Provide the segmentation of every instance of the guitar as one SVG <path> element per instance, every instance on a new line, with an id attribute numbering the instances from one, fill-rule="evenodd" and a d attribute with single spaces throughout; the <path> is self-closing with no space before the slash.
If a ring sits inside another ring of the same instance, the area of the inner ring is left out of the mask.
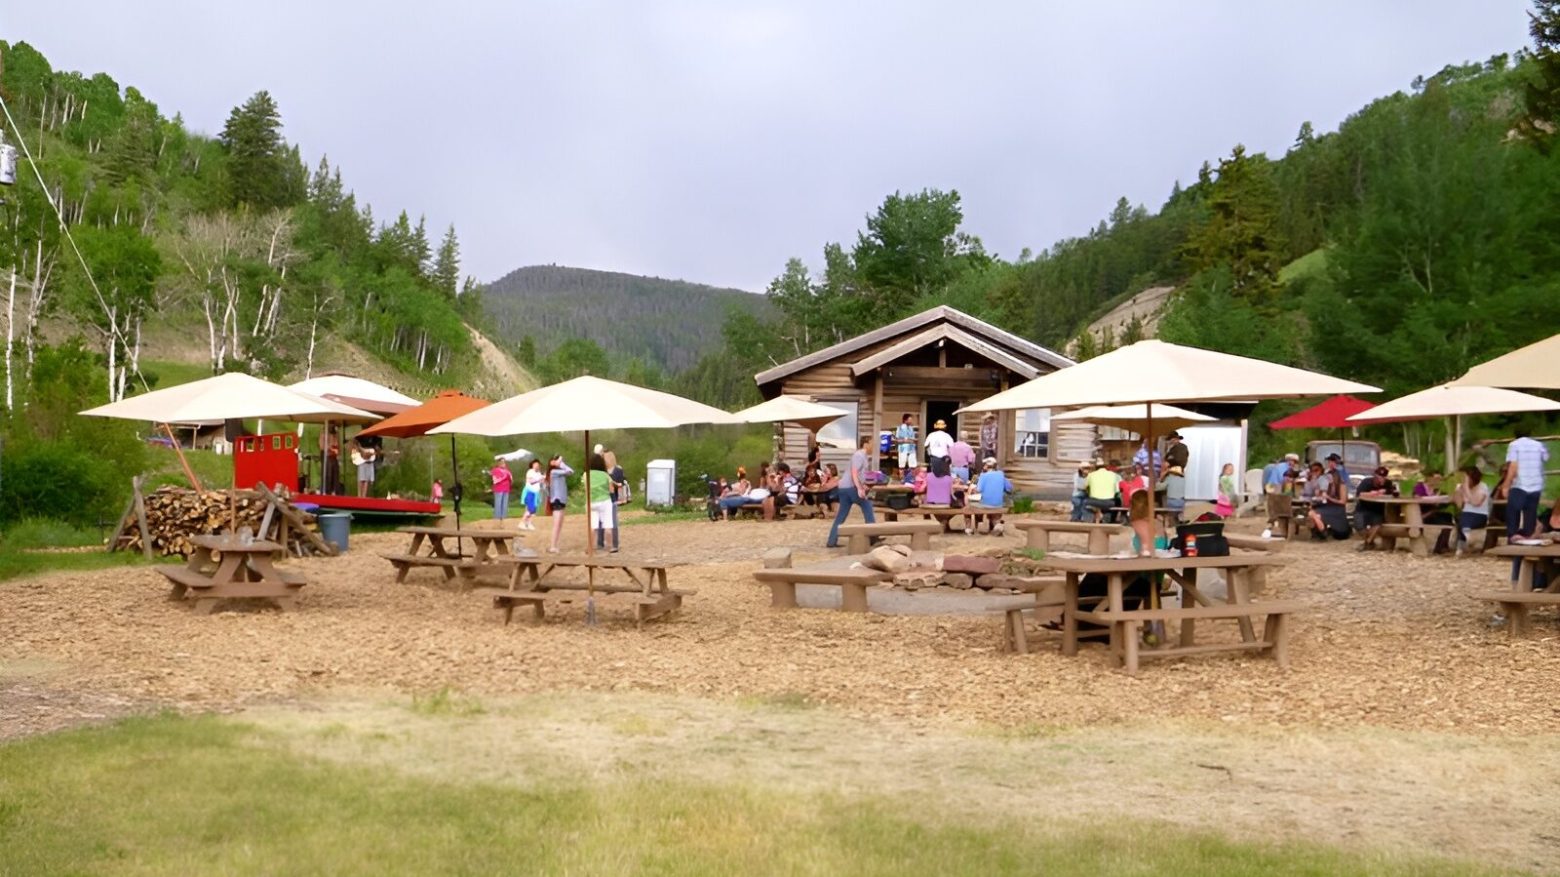
<path id="1" fill-rule="evenodd" d="M 376 452 L 372 449 L 368 449 L 354 448 L 351 454 L 351 460 L 354 465 L 363 465 L 374 461 L 376 457 Z"/>

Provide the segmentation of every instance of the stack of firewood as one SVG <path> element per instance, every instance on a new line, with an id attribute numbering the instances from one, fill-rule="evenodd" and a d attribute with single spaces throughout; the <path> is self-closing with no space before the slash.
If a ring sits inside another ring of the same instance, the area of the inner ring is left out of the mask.
<path id="1" fill-rule="evenodd" d="M 144 551 L 141 515 L 144 509 L 144 531 L 151 542 L 151 554 L 188 556 L 194 549 L 191 536 L 235 532 L 247 527 L 256 538 L 282 542 L 287 554 L 297 556 L 334 553 L 333 548 L 319 537 L 313 515 L 300 511 L 268 491 L 219 491 L 164 487 L 143 496 L 138 489 L 111 545 L 114 550 Z"/>

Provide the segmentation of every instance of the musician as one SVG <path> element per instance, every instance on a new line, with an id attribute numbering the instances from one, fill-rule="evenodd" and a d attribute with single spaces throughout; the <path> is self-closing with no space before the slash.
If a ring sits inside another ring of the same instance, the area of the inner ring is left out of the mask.
<path id="1" fill-rule="evenodd" d="M 381 442 L 377 437 L 369 437 L 355 436 L 352 441 L 352 461 L 357 468 L 358 496 L 365 497 L 371 494 Z"/>

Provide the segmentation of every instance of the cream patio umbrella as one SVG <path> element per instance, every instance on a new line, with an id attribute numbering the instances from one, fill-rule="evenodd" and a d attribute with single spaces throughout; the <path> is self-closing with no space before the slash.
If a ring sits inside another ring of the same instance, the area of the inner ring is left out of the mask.
<path id="1" fill-rule="evenodd" d="M 1461 385 L 1455 383 L 1436 386 L 1389 401 L 1348 418 L 1352 422 L 1363 424 L 1397 422 L 1446 418 L 1450 421 L 1447 433 L 1447 468 L 1453 468 L 1461 450 L 1462 418 L 1470 415 L 1560 411 L 1560 403 L 1541 397 L 1512 390 L 1488 386 Z"/>
<path id="2" fill-rule="evenodd" d="M 590 487 L 589 453 L 591 448 L 590 431 L 608 429 L 668 428 L 696 424 L 739 424 L 746 422 L 729 413 L 676 395 L 590 376 L 583 376 L 502 400 L 428 430 L 429 434 L 450 433 L 496 436 L 562 432 L 584 432 L 584 485 L 588 499 Z M 587 566 L 588 588 L 587 619 L 594 621 L 594 569 Z M 594 555 L 589 513 L 586 517 L 586 555 Z"/>
<path id="3" fill-rule="evenodd" d="M 1560 389 L 1560 333 L 1548 338 L 1510 352 L 1472 368 L 1465 375 L 1450 383 L 1455 386 L 1480 386 L 1537 389 Z"/>
<path id="4" fill-rule="evenodd" d="M 1078 421 L 1116 427 L 1143 436 L 1151 427 L 1174 430 L 1216 420 L 1216 418 L 1169 405 L 1161 405 L 1154 409 L 1151 424 L 1148 404 L 1130 404 L 1126 405 L 1096 405 L 1052 415 L 1052 420 Z"/>
<path id="5" fill-rule="evenodd" d="M 1379 392 L 1375 387 L 1270 362 L 1150 339 L 1144 340 L 1042 376 L 967 406 L 964 410 L 994 411 L 1098 405 L 1140 404 L 1144 406 L 1144 439 L 1152 448 L 1154 441 L 1156 403 L 1231 401 Z M 1150 466 L 1150 490 L 1157 484 L 1157 472 Z"/>
<path id="6" fill-rule="evenodd" d="M 845 411 L 815 402 L 807 398 L 782 394 L 775 398 L 751 407 L 735 412 L 734 416 L 748 423 L 795 423 L 808 431 L 812 438 L 809 448 L 818 442 L 818 432 L 826 425 L 844 416 Z"/>

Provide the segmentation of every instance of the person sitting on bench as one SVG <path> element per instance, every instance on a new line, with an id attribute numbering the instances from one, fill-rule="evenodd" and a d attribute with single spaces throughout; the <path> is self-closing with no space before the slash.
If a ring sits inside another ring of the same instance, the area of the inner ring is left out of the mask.
<path id="1" fill-rule="evenodd" d="M 747 477 L 747 470 L 743 467 L 737 467 L 737 481 L 729 483 L 718 502 L 721 520 L 728 520 L 731 512 L 739 509 L 750 502 L 749 493 L 753 488 Z"/>
<path id="2" fill-rule="evenodd" d="M 792 473 L 789 463 L 781 462 L 776 464 L 775 479 L 778 488 L 763 500 L 763 515 L 765 520 L 774 520 L 779 510 L 785 506 L 798 504 L 800 500 L 800 482 Z"/>
<path id="3" fill-rule="evenodd" d="M 1311 462 L 1310 467 L 1310 478 L 1306 484 L 1305 495 L 1313 501 L 1308 517 L 1314 541 L 1325 541 L 1330 534 L 1336 540 L 1348 539 L 1351 533 L 1348 519 L 1346 481 L 1329 472 L 1325 472 L 1320 462 Z"/>
<path id="4" fill-rule="evenodd" d="M 1087 510 L 1094 510 L 1102 521 L 1109 514 L 1109 510 L 1117 504 L 1120 485 L 1120 479 L 1116 472 L 1107 467 L 1103 460 L 1096 459 L 1094 464 L 1095 468 L 1085 479 L 1086 498 L 1084 503 Z"/>
<path id="5" fill-rule="evenodd" d="M 1355 523 L 1362 533 L 1363 540 L 1359 551 L 1377 550 L 1376 540 L 1385 521 L 1386 509 L 1384 503 L 1371 501 L 1375 498 L 1399 497 L 1397 485 L 1388 479 L 1388 468 L 1378 467 L 1361 481 L 1356 496 Z"/>

